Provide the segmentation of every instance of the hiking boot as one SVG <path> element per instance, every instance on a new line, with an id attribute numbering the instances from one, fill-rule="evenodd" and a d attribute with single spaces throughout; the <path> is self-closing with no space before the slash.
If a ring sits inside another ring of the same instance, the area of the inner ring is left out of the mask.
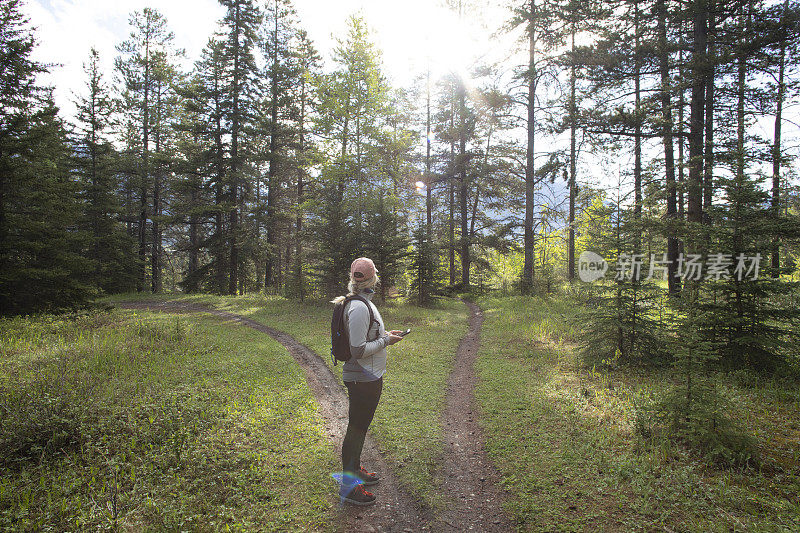
<path id="1" fill-rule="evenodd" d="M 347 495 L 342 498 L 342 502 L 346 502 L 360 506 L 367 506 L 375 503 L 375 498 L 374 494 L 368 491 L 364 490 L 362 485 L 358 484 Z"/>
<path id="2" fill-rule="evenodd" d="M 360 479 L 364 485 L 368 486 L 377 484 L 379 482 L 379 478 L 376 473 L 369 472 L 362 466 L 356 475 Z"/>

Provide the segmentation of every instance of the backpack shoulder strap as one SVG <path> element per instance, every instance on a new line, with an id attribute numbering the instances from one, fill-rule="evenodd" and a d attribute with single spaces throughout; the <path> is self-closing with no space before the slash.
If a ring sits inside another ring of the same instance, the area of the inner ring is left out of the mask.
<path id="1" fill-rule="evenodd" d="M 369 316 L 369 322 L 368 329 L 370 325 L 371 327 L 372 322 L 379 322 L 375 319 L 372 307 L 368 301 L 364 298 L 358 295 L 353 295 L 347 297 L 344 303 L 346 303 L 353 300 L 357 300 L 363 302 L 366 306 L 368 310 Z"/>

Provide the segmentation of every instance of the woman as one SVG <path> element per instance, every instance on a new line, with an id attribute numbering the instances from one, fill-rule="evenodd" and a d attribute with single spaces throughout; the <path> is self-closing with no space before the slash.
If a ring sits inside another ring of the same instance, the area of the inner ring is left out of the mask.
<path id="1" fill-rule="evenodd" d="M 394 330 L 386 333 L 380 313 L 371 301 L 375 287 L 379 280 L 375 266 L 371 259 L 360 257 L 351 264 L 348 297 L 356 295 L 367 301 L 355 299 L 345 302 L 344 319 L 349 336 L 351 358 L 343 365 L 343 380 L 348 391 L 349 403 L 349 421 L 342 447 L 343 472 L 340 493 L 342 500 L 357 505 L 368 505 L 374 503 L 375 495 L 363 489 L 363 485 L 372 485 L 378 483 L 378 477 L 361 466 L 360 457 L 367 430 L 372 420 L 381 395 L 387 356 L 386 347 L 401 340 L 400 331 Z M 331 303 L 338 303 L 348 298 L 340 295 Z M 371 308 L 374 318 L 371 323 L 368 304 Z"/>

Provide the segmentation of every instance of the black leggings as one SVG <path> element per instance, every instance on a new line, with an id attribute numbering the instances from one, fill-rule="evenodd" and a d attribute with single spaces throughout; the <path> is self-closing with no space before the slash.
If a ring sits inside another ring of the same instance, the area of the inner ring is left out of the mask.
<path id="1" fill-rule="evenodd" d="M 353 474 L 361 470 L 360 458 L 367 430 L 372 420 L 381 395 L 383 379 L 379 378 L 378 380 L 365 382 L 344 382 L 348 390 L 349 404 L 349 421 L 342 447 L 342 454 L 343 472 Z"/>

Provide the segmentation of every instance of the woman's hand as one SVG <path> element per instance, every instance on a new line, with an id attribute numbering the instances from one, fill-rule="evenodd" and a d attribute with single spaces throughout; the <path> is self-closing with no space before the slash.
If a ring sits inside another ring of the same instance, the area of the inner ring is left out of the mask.
<path id="1" fill-rule="evenodd" d="M 399 335 L 396 335 L 394 331 L 391 331 L 388 336 L 389 340 L 388 345 L 392 345 L 404 339 L 403 338 L 403 337 Z"/>

